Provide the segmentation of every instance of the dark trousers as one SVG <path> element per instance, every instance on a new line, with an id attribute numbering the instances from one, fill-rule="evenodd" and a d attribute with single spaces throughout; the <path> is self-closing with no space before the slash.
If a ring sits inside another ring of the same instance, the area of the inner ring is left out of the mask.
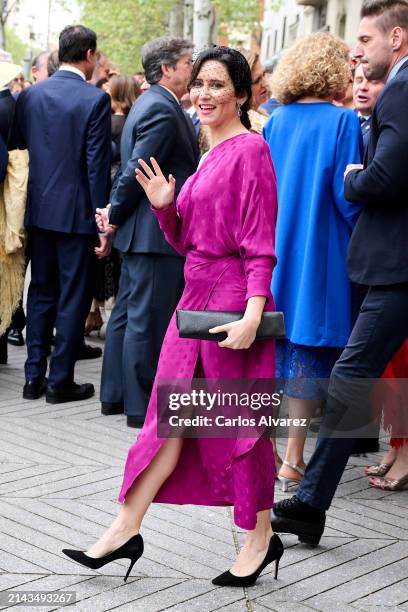
<path id="1" fill-rule="evenodd" d="M 8 355 L 7 338 L 7 334 L 4 334 L 6 335 L 0 336 L 0 363 L 6 363 L 7 361 Z"/>
<path id="2" fill-rule="evenodd" d="M 165 333 L 182 291 L 184 260 L 178 257 L 152 254 L 122 254 L 122 263 L 118 295 L 107 328 L 101 383 L 101 402 L 123 402 L 126 414 L 130 416 L 145 416 L 161 348 Z"/>
<path id="3" fill-rule="evenodd" d="M 386 366 L 408 335 L 408 283 L 396 285 L 370 288 L 364 300 L 350 338 L 331 375 L 330 386 L 321 432 L 328 431 L 338 415 L 339 420 L 351 407 L 339 400 L 336 389 L 345 389 L 344 379 L 353 379 L 359 381 L 366 379 L 378 379 L 383 373 Z M 324 510 L 329 508 L 355 443 L 355 439 L 351 437 L 326 437 L 319 435 L 315 450 L 307 467 L 305 476 L 300 485 L 297 495 L 303 501 L 317 508 Z M 368 398 L 365 388 L 360 408 L 365 414 L 369 414 L 369 406 L 362 403 Z M 363 422 L 364 415 L 356 415 L 356 422 Z"/>
<path id="4" fill-rule="evenodd" d="M 55 348 L 50 359 L 49 384 L 53 386 L 62 386 L 73 381 L 75 363 L 83 337 L 84 323 L 88 312 L 92 289 L 90 280 L 92 247 L 94 242 L 93 235 L 68 234 L 30 227 L 28 231 L 28 255 L 31 261 L 31 279 L 27 301 L 27 360 L 25 364 L 26 380 L 32 380 L 45 375 L 47 367 L 47 358 L 54 325 L 56 329 Z"/>

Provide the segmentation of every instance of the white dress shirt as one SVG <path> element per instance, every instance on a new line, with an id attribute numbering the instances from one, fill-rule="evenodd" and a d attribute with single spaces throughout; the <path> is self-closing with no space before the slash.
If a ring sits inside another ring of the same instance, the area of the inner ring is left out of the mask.
<path id="1" fill-rule="evenodd" d="M 84 73 L 82 71 L 75 67 L 71 65 L 62 64 L 61 66 L 60 64 L 59 70 L 63 70 L 67 71 L 72 72 L 78 75 L 85 81 L 86 81 L 86 77 Z"/>

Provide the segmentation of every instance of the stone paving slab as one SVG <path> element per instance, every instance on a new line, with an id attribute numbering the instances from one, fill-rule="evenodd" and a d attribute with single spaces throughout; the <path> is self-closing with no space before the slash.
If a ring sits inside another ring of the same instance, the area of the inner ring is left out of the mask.
<path id="1" fill-rule="evenodd" d="M 96 572 L 82 567 L 63 556 L 60 550 L 66 546 L 86 549 L 108 526 L 118 511 L 117 495 L 128 448 L 139 431 L 127 428 L 123 416 L 102 417 L 97 395 L 88 401 L 49 406 L 43 399 L 31 402 L 22 399 L 24 347 L 10 347 L 9 365 L 0 367 L 0 590 L 76 590 L 78 604 L 68 609 L 82 612 L 127 611 L 157 612 L 164 610 L 179 612 L 307 612 L 311 610 L 334 612 L 374 611 L 379 612 L 408 611 L 408 491 L 392 493 L 371 489 L 363 473 L 363 465 L 379 460 L 380 454 L 351 458 L 328 516 L 326 530 L 320 546 L 314 549 L 300 544 L 294 535 L 282 535 L 286 551 L 281 563 L 278 580 L 273 579 L 273 566 L 267 569 L 254 587 L 247 589 L 220 589 L 211 584 L 211 577 L 231 566 L 236 553 L 236 543 L 242 544 L 244 533 L 231 522 L 231 509 L 157 504 L 152 506 L 144 522 L 145 553 L 135 566 L 127 583 L 122 582 L 128 562 L 122 559 Z M 93 382 L 98 388 L 101 364 L 99 360 L 81 362 L 77 376 L 78 382 Z M 47 608 L 16 607 L 16 611 L 56 610 L 55 605 Z M 307 442 L 306 456 L 313 452 L 314 440 Z M 277 486 L 276 497 L 281 500 L 287 496 Z M 285 442 L 279 439 L 278 446 L 283 454 Z M 93 344 L 104 345 L 98 340 L 92 340 Z"/>

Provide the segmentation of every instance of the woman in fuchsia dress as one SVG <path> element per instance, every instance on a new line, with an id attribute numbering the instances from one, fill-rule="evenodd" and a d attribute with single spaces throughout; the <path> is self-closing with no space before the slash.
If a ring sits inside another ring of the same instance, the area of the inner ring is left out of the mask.
<path id="1" fill-rule="evenodd" d="M 64 551 L 72 558 L 90 567 L 98 567 L 119 555 L 136 560 L 144 548 L 139 529 L 143 517 L 151 502 L 224 506 L 233 505 L 235 524 L 248 531 L 245 543 L 233 567 L 213 581 L 217 585 L 244 586 L 254 583 L 262 569 L 274 559 L 277 563 L 284 550 L 278 536 L 272 534 L 269 512 L 273 504 L 275 471 L 272 445 L 268 437 L 208 439 L 168 439 L 157 436 L 157 384 L 162 379 L 223 378 L 253 379 L 274 378 L 274 342 L 270 340 L 255 341 L 255 335 L 263 310 L 275 310 L 270 288 L 272 271 L 275 265 L 274 234 L 277 209 L 276 179 L 268 147 L 261 137 L 249 133 L 248 107 L 250 102 L 251 82 L 249 66 L 241 54 L 231 49 L 216 47 L 201 54 L 194 67 L 190 87 L 190 96 L 202 122 L 209 126 L 213 145 L 194 175 L 185 183 L 174 206 L 173 199 L 176 177 L 164 178 L 156 161 L 151 159 L 151 166 L 141 159 L 136 174 L 152 205 L 152 209 L 169 243 L 185 258 L 185 289 L 177 309 L 196 310 L 245 311 L 242 320 L 212 331 L 228 331 L 228 338 L 221 343 L 180 338 L 174 315 L 163 343 L 155 382 L 144 426 L 136 442 L 129 450 L 119 501 L 124 502 L 118 517 L 110 528 L 88 552 Z"/>

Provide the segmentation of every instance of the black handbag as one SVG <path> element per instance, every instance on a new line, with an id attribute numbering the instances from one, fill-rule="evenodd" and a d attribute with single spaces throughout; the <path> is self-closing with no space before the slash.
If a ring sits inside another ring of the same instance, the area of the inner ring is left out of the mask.
<path id="1" fill-rule="evenodd" d="M 176 310 L 176 318 L 177 326 L 180 338 L 187 338 L 205 340 L 222 341 L 228 336 L 225 332 L 214 334 L 210 334 L 208 330 L 214 327 L 233 322 L 242 319 L 245 313 L 234 311 L 204 311 Z M 262 339 L 285 338 L 285 330 L 284 317 L 282 312 L 263 312 L 261 322 L 257 330 L 256 339 Z"/>

